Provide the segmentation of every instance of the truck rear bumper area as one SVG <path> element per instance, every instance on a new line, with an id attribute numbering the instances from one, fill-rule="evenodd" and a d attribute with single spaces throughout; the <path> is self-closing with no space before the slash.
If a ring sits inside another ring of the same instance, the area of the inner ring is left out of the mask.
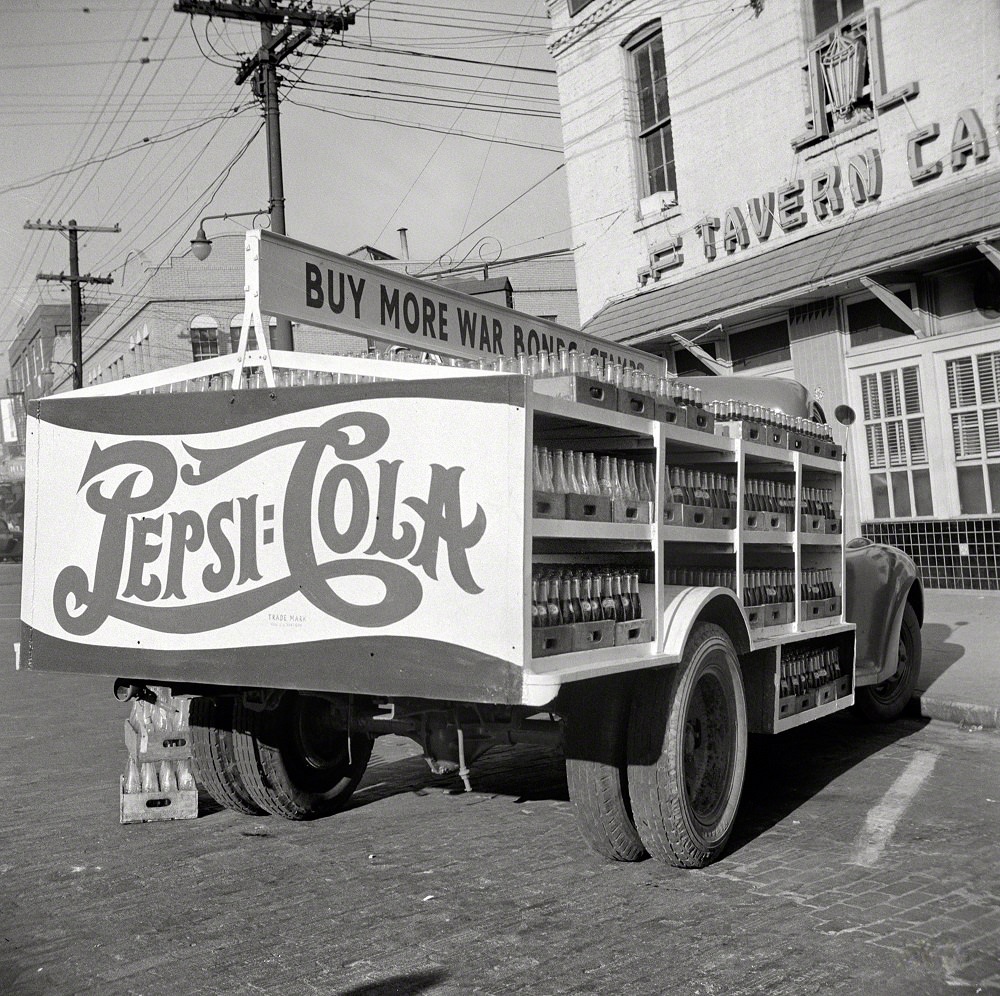
<path id="1" fill-rule="evenodd" d="M 513 705 L 522 703 L 522 667 L 454 644 L 410 637 L 376 636 L 305 643 L 190 651 L 165 651 L 84 644 L 61 640 L 22 623 L 21 644 L 21 667 L 33 670 L 106 675 L 162 684 L 185 683 L 325 691 L 392 697 L 403 696 Z"/>

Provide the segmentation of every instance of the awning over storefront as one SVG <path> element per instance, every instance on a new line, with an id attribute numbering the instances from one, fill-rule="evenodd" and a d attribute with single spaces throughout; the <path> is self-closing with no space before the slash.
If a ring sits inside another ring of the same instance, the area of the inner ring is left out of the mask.
<path id="1" fill-rule="evenodd" d="M 971 245 L 1000 232 L 1000 171 L 952 183 L 938 191 L 925 193 L 902 205 L 865 210 L 840 226 L 742 260 L 733 261 L 692 278 L 662 285 L 605 306 L 584 328 L 587 333 L 636 346 L 672 331 L 682 332 L 770 304 L 777 305 L 898 266 Z"/>

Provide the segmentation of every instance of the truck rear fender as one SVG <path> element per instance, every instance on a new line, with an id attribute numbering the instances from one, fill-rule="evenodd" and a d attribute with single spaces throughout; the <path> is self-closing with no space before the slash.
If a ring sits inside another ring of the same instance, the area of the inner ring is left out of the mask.
<path id="1" fill-rule="evenodd" d="M 748 653 L 751 648 L 750 633 L 748 624 L 734 593 L 728 588 L 717 587 L 713 588 L 701 587 L 673 588 L 666 587 L 665 591 L 668 601 L 664 611 L 664 640 L 663 653 L 679 660 L 689 636 L 696 623 L 703 621 L 715 623 L 721 626 L 730 637 L 738 655 Z"/>

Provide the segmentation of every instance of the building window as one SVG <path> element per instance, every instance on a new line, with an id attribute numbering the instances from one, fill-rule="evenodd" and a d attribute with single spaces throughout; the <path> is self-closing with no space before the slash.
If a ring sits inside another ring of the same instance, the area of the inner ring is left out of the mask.
<path id="1" fill-rule="evenodd" d="M 730 356 L 734 369 L 745 369 L 780 363 L 787 363 L 791 360 L 788 326 L 786 321 L 782 320 L 731 334 L 729 338 Z"/>
<path id="2" fill-rule="evenodd" d="M 901 337 L 912 338 L 913 330 L 879 300 L 873 297 L 866 297 L 846 305 L 846 319 L 852 347 L 896 339 Z M 890 288 L 897 297 L 910 308 L 914 308 L 915 288 L 908 286 Z"/>
<path id="3" fill-rule="evenodd" d="M 861 376 L 861 391 L 874 519 L 933 516 L 933 502 L 919 369 L 914 365 Z"/>
<path id="4" fill-rule="evenodd" d="M 627 43 L 631 64 L 638 111 L 638 136 L 642 169 L 641 198 L 663 193 L 669 203 L 675 202 L 677 189 L 672 132 L 662 31 L 657 24 L 652 32 L 647 29 Z"/>
<path id="5" fill-rule="evenodd" d="M 568 8 L 570 16 L 574 16 L 594 1 L 592 0 L 568 0 Z"/>
<path id="6" fill-rule="evenodd" d="M 1000 351 L 946 361 L 946 369 L 957 481 L 961 514 L 1000 514 Z"/>
<path id="7" fill-rule="evenodd" d="M 230 321 L 230 352 L 234 354 L 238 351 L 240 336 L 244 317 L 242 313 L 233 316 Z M 274 329 L 277 325 L 277 317 L 272 317 L 267 320 L 268 324 L 268 343 L 269 347 L 273 346 Z M 248 349 L 254 349 L 259 348 L 259 343 L 255 336 L 256 328 L 252 333 L 248 333 Z"/>
<path id="8" fill-rule="evenodd" d="M 214 318 L 201 314 L 191 321 L 190 332 L 193 357 L 195 361 L 205 360 L 219 355 L 218 325 Z"/>
<path id="9" fill-rule="evenodd" d="M 813 35 L 816 36 L 825 32 L 852 15 L 862 13 L 864 8 L 864 0 L 811 0 L 811 4 L 813 19 Z"/>

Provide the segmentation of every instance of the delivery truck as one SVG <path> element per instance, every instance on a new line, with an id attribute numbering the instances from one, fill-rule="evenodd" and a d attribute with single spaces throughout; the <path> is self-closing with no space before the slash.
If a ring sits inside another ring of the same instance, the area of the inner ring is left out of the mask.
<path id="1" fill-rule="evenodd" d="M 701 867 L 721 855 L 737 817 L 750 733 L 778 734 L 848 708 L 878 722 L 898 718 L 913 693 L 920 667 L 921 583 L 911 560 L 899 550 L 844 535 L 845 453 L 801 384 L 775 378 L 670 376 L 661 359 L 280 236 L 248 233 L 244 324 L 236 353 L 33 401 L 28 410 L 21 668 L 108 675 L 119 698 L 132 700 L 137 768 L 122 778 L 123 806 L 160 806 L 198 786 L 233 811 L 301 819 L 330 815 L 348 803 L 381 734 L 412 737 L 435 773 L 453 773 L 471 788 L 477 759 L 496 744 L 545 743 L 564 752 L 569 791 L 583 839 L 602 857 L 630 861 L 649 855 L 682 867 Z M 388 349 L 348 357 L 268 348 L 261 311 L 391 344 Z"/>

